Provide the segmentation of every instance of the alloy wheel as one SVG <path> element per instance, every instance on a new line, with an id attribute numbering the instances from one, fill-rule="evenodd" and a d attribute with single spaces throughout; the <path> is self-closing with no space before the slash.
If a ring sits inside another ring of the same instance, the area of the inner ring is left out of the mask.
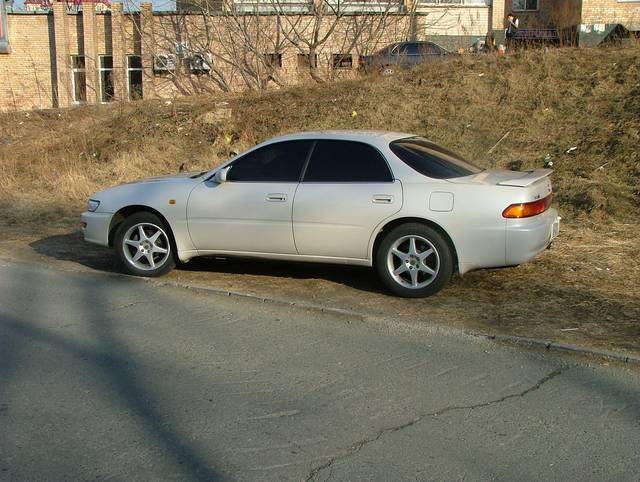
<path id="1" fill-rule="evenodd" d="M 153 223 L 139 223 L 130 227 L 126 232 L 122 240 L 122 251 L 127 261 L 136 268 L 143 271 L 151 271 L 162 267 L 170 256 L 170 246 L 169 239 L 165 231 Z"/>
<path id="2" fill-rule="evenodd" d="M 432 283 L 436 278 L 440 269 L 440 258 L 437 250 L 431 242 L 422 236 L 414 235 L 407 235 L 399 238 L 393 242 L 387 253 L 387 270 L 394 281 L 405 288 L 414 289 L 420 289 L 425 287 Z"/>

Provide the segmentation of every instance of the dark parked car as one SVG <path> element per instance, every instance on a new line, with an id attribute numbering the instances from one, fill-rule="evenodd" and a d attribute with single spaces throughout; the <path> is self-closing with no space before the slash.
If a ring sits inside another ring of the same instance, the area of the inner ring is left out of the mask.
<path id="1" fill-rule="evenodd" d="M 449 56 L 455 55 L 435 43 L 426 41 L 418 42 L 406 42 L 394 43 L 386 47 L 374 54 L 369 56 L 361 56 L 360 61 L 360 67 L 368 71 L 378 69 L 384 74 L 389 75 L 397 68 L 409 68 L 420 63 L 440 60 Z"/>

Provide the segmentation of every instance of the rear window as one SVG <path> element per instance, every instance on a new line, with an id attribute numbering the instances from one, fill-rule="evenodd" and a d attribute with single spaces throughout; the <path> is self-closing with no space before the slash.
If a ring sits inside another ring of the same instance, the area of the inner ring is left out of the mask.
<path id="1" fill-rule="evenodd" d="M 479 173 L 483 170 L 472 164 L 453 152 L 439 146 L 421 137 L 411 137 L 392 142 L 389 147 L 395 155 L 412 168 L 421 174 L 436 179 L 446 179 L 466 176 Z"/>

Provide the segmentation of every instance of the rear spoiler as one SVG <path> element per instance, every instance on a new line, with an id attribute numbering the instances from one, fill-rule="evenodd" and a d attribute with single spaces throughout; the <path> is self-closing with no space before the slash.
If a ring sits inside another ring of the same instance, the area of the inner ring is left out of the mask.
<path id="1" fill-rule="evenodd" d="M 522 176 L 520 177 L 499 182 L 498 185 L 508 186 L 525 187 L 529 186 L 535 183 L 540 180 L 545 178 L 551 175 L 553 171 L 552 169 L 536 169 L 532 170 L 526 171 L 521 172 Z"/>

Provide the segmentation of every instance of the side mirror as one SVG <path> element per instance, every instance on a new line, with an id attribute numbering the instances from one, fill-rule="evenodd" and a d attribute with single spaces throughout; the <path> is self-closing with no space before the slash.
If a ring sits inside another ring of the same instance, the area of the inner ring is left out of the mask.
<path id="1" fill-rule="evenodd" d="M 214 177 L 214 181 L 219 184 L 223 183 L 227 181 L 227 175 L 229 171 L 231 168 L 231 166 L 224 168 L 217 171 Z"/>

